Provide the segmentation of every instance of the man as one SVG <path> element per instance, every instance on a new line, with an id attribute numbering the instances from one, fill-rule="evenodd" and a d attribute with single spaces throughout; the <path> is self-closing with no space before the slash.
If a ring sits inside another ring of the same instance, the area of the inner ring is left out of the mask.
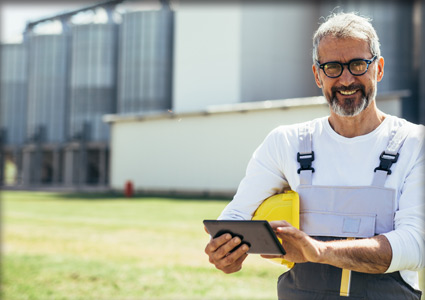
<path id="1" fill-rule="evenodd" d="M 278 298 L 284 299 L 420 299 L 421 293 L 418 289 L 418 269 L 425 267 L 424 198 L 425 167 L 424 146 L 424 127 L 384 113 L 377 108 L 375 100 L 377 84 L 384 76 L 384 60 L 380 53 L 379 39 L 369 20 L 351 13 L 341 13 L 332 16 L 319 27 L 313 38 L 313 72 L 316 83 L 322 90 L 330 106 L 330 116 L 309 122 L 279 127 L 272 131 L 254 153 L 247 167 L 246 175 L 242 181 L 234 198 L 220 215 L 219 219 L 250 219 L 262 201 L 272 195 L 289 188 L 298 192 L 300 197 L 300 231 L 284 221 L 270 222 L 288 254 L 282 257 L 296 265 L 278 279 Z M 227 274 L 241 270 L 248 248 L 245 244 L 234 252 L 229 252 L 242 241 L 227 234 L 210 240 L 205 250 L 211 263 Z"/>

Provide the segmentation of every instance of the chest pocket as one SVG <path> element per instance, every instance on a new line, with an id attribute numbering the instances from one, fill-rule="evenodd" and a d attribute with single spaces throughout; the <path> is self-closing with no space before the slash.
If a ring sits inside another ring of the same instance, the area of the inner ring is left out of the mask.
<path id="1" fill-rule="evenodd" d="M 308 234 L 312 236 L 351 237 L 362 238 L 371 237 L 377 234 L 385 233 L 394 229 L 395 191 L 391 189 L 370 186 L 350 187 L 326 186 L 317 186 L 305 185 L 299 187 L 297 190 L 302 200 L 300 204 L 300 229 Z"/>

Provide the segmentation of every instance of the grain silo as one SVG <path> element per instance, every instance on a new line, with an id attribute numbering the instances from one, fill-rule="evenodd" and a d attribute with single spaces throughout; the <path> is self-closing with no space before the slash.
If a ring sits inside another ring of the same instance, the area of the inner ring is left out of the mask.
<path id="1" fill-rule="evenodd" d="M 65 180 L 67 184 L 85 184 L 105 182 L 106 178 L 105 172 L 100 168 L 106 168 L 107 146 L 109 138 L 109 127 L 102 120 L 102 115 L 116 112 L 116 84 L 117 40 L 117 25 L 111 22 L 97 24 L 93 23 L 76 25 L 71 28 L 72 36 L 70 92 L 70 137 L 71 141 L 66 150 L 66 157 L 67 171 Z"/>
<path id="2" fill-rule="evenodd" d="M 74 138 L 80 135 L 85 124 L 90 127 L 90 140 L 106 142 L 108 139 L 108 126 L 102 120 L 102 114 L 114 113 L 116 108 L 116 90 L 115 86 L 116 74 L 116 55 L 117 44 L 116 40 L 117 28 L 115 24 L 110 23 L 108 24 L 91 24 L 77 25 L 72 28 L 72 59 L 70 89 L 70 137 Z"/>
<path id="3" fill-rule="evenodd" d="M 163 111 L 171 108 L 172 62 L 173 36 L 174 14 L 166 4 L 160 10 L 128 12 L 124 14 L 120 30 L 119 80 L 118 85 L 118 113 L 149 113 L 157 111 Z"/>
<path id="4" fill-rule="evenodd" d="M 43 35 L 32 34 L 29 38 L 29 53 L 28 108 L 28 128 L 27 132 L 29 141 L 40 141 L 44 143 L 60 143 L 66 141 L 66 92 L 67 74 L 66 70 L 67 52 L 67 44 L 66 36 L 61 34 Z"/>
<path id="5" fill-rule="evenodd" d="M 39 34 L 31 32 L 27 35 L 28 59 L 28 100 L 27 123 L 27 143 L 24 148 L 23 163 L 23 184 L 28 185 L 35 185 L 53 183 L 61 182 L 61 168 L 60 164 L 61 148 L 67 137 L 67 123 L 68 119 L 67 108 L 67 87 L 68 39 L 66 34 Z"/>
<path id="6" fill-rule="evenodd" d="M 26 91 L 27 83 L 26 67 L 27 59 L 25 46 L 21 43 L 17 44 L 2 44 L 0 50 L 0 69 L 0 143 L 2 144 L 0 148 L 0 179 L 4 178 L 2 173 L 5 169 L 5 165 L 7 165 L 7 169 L 14 174 L 7 174 L 5 180 L 6 184 L 16 184 L 20 182 L 20 174 L 22 159 L 22 153 L 21 149 L 26 140 L 26 113 L 27 107 L 26 103 L 27 97 Z"/>

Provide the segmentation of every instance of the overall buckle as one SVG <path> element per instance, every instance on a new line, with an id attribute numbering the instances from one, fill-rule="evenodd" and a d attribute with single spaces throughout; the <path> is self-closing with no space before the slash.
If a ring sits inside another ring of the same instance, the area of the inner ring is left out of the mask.
<path id="1" fill-rule="evenodd" d="M 392 173 L 390 169 L 393 163 L 396 163 L 398 159 L 399 155 L 399 153 L 396 154 L 396 155 L 385 153 L 385 151 L 383 151 L 380 156 L 380 163 L 379 167 L 375 168 L 374 171 L 375 173 L 377 170 L 386 171 L 389 176 Z"/>
<path id="2" fill-rule="evenodd" d="M 311 166 L 314 159 L 314 151 L 310 152 L 312 153 L 300 154 L 298 151 L 297 156 L 297 160 L 300 164 L 301 166 L 297 171 L 297 172 L 299 175 L 301 171 L 311 170 L 312 172 L 316 171 Z"/>

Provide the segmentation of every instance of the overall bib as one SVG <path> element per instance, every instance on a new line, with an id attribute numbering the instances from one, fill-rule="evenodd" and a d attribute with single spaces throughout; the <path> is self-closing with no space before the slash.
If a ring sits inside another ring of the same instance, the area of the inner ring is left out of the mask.
<path id="1" fill-rule="evenodd" d="M 392 132 L 392 136 L 386 150 L 380 155 L 380 165 L 375 170 L 372 186 L 312 186 L 312 174 L 314 170 L 311 166 L 314 159 L 311 132 L 308 124 L 299 129 L 300 150 L 297 159 L 300 164 L 300 184 L 297 190 L 300 198 L 300 229 L 315 239 L 324 240 L 367 238 L 394 230 L 394 217 L 396 209 L 396 194 L 394 189 L 384 187 L 386 178 L 391 172 L 391 165 L 397 162 L 398 152 L 408 133 L 407 126 L 402 126 Z M 317 263 L 298 263 L 290 270 L 279 277 L 278 284 L 278 300 L 349 299 L 384 299 L 405 300 L 410 299 L 420 300 L 421 292 L 415 290 L 402 279 L 399 272 L 384 274 L 366 274 Z"/>

